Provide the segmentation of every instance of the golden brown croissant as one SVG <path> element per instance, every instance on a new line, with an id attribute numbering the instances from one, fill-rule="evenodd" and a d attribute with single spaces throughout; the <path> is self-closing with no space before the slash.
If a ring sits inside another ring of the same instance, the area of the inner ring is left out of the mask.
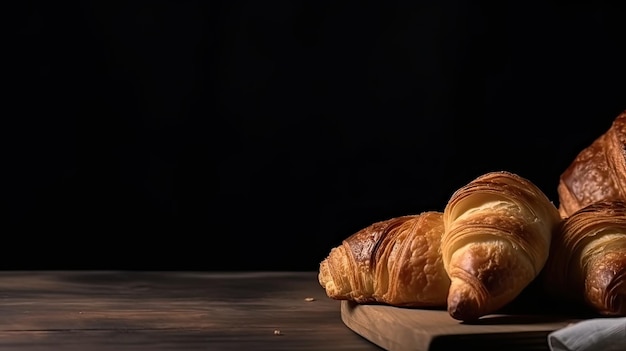
<path id="1" fill-rule="evenodd" d="M 548 258 L 552 234 L 561 219 L 556 207 L 535 184 L 513 173 L 501 171 L 488 173 L 478 177 L 466 185 L 458 189 L 450 198 L 444 210 L 443 218 L 445 230 L 441 245 L 444 267 L 452 280 L 447 301 L 448 312 L 455 319 L 469 321 L 496 311 L 513 301 L 539 274 Z"/>
<path id="2" fill-rule="evenodd" d="M 559 211 L 562 217 L 567 217 L 581 208 L 593 202 L 604 200 L 626 200 L 626 110 L 616 117 L 609 129 L 586 148 L 582 150 L 568 167 L 561 175 L 558 186 L 559 206 Z"/>
<path id="3" fill-rule="evenodd" d="M 420 214 L 403 216 L 374 223 L 346 238 L 339 246 L 332 248 L 328 256 L 321 262 L 318 276 L 319 282 L 330 298 L 341 300 L 350 300 L 359 303 L 382 303 L 397 306 L 428 307 L 445 307 L 450 281 L 443 267 L 440 250 L 440 242 L 443 231 L 442 212 L 428 211 Z"/>
<path id="4" fill-rule="evenodd" d="M 575 212 L 563 221 L 553 238 L 550 256 L 542 274 L 544 285 L 548 294 L 556 299 L 582 303 L 603 315 L 626 315 L 626 203 L 621 201 L 606 202 L 600 201 L 589 205 Z"/>

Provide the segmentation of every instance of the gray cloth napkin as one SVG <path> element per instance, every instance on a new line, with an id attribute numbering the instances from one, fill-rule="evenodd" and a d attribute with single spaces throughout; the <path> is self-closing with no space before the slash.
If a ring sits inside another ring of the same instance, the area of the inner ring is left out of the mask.
<path id="1" fill-rule="evenodd" d="M 626 317 L 622 318 L 598 318 L 581 321 L 555 331 L 548 335 L 548 340 L 549 346 L 552 351 L 626 351 Z"/>

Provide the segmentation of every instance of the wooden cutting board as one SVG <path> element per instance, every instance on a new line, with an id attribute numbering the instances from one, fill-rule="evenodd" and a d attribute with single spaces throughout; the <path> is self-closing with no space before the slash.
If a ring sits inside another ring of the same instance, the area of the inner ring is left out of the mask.
<path id="1" fill-rule="evenodd" d="M 451 318 L 446 310 L 413 309 L 380 305 L 361 305 L 346 301 L 341 301 L 341 317 L 345 325 L 358 334 L 384 349 L 391 351 L 407 351 L 468 350 L 503 350 L 508 351 L 527 350 L 548 351 L 547 337 L 549 333 L 583 319 L 549 314 L 496 314 L 485 316 L 472 325 Z"/>

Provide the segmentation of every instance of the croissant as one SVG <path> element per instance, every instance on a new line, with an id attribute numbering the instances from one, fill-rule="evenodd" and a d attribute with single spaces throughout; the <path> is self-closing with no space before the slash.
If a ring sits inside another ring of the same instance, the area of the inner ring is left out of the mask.
<path id="1" fill-rule="evenodd" d="M 559 211 L 562 217 L 567 217 L 581 208 L 591 203 L 602 200 L 626 200 L 626 110 L 616 117 L 608 130 L 600 136 L 590 145 L 581 151 L 561 175 L 557 189 L 559 200 Z"/>
<path id="2" fill-rule="evenodd" d="M 443 211 L 444 233 L 442 237 L 441 248 L 444 267 L 451 280 L 447 303 L 448 313 L 457 320 L 470 321 L 496 311 L 513 301 L 539 274 L 548 258 L 552 234 L 561 219 L 557 208 L 535 184 L 513 173 L 503 171 L 487 173 L 476 178 L 453 193 Z"/>
<path id="3" fill-rule="evenodd" d="M 542 279 L 548 295 L 562 300 L 581 303 L 602 315 L 613 316 L 626 316 L 626 201 L 599 201 L 582 208 L 564 220 L 554 235 L 549 259 L 546 264 Z"/>
<path id="4" fill-rule="evenodd" d="M 349 300 L 359 303 L 379 303 L 397 306 L 428 307 L 441 307 L 445 306 L 450 281 L 443 267 L 440 250 L 440 241 L 444 230 L 441 212 L 427 211 L 419 214 L 397 217 L 374 223 L 349 236 L 338 246 L 331 249 L 329 254 L 320 264 L 318 278 L 319 282 L 329 297 L 338 300 Z"/>

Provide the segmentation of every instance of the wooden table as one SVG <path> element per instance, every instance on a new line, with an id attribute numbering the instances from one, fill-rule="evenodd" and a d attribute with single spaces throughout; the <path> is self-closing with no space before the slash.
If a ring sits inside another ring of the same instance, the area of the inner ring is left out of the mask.
<path id="1" fill-rule="evenodd" d="M 237 350 L 381 350 L 377 346 L 347 328 L 340 318 L 340 302 L 328 299 L 317 281 L 317 272 L 162 272 L 140 271 L 0 271 L 0 350 L 24 351 L 77 350 L 85 351 L 98 350 Z"/>

